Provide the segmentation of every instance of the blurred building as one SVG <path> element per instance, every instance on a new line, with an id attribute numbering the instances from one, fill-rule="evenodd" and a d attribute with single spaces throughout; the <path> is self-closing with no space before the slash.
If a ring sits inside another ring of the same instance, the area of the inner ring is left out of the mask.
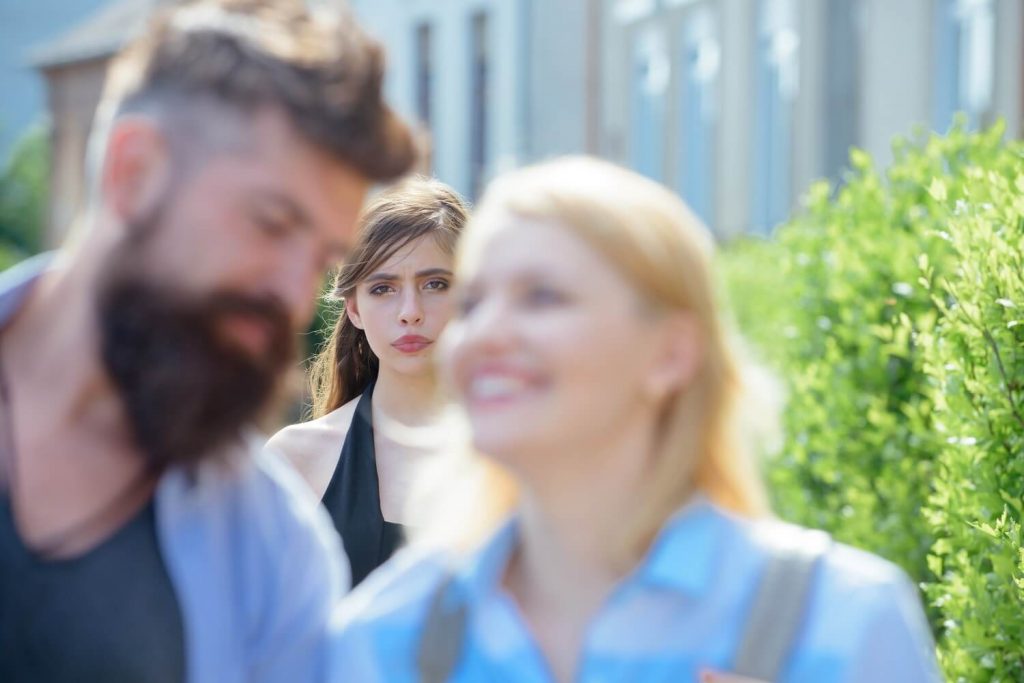
<path id="1" fill-rule="evenodd" d="M 62 29 L 74 25 L 106 0 L 99 0 L 0 0 L 0 92 L 4 93 L 0 105 L 0 167 L 7 161 L 15 143 L 33 124 L 45 120 L 46 107 L 44 87 L 33 68 L 31 57 L 32 48 Z"/>
<path id="2" fill-rule="evenodd" d="M 1024 4 L 1015 0 L 606 0 L 602 110 L 604 153 L 674 187 L 722 236 L 749 230 L 765 232 L 788 217 L 800 195 L 816 177 L 838 178 L 852 145 L 864 148 L 881 163 L 889 162 L 891 137 L 911 134 L 917 125 L 944 132 L 960 110 L 975 128 L 1005 118 L 1010 136 L 1019 134 L 1021 117 Z"/>
<path id="3" fill-rule="evenodd" d="M 45 80 L 51 121 L 51 164 L 48 220 L 46 242 L 53 247 L 62 240 L 84 198 L 85 192 L 85 159 L 87 143 L 95 111 L 101 95 L 109 60 L 124 45 L 143 30 L 151 13 L 161 0 L 117 0 L 104 4 L 80 23 L 36 47 L 33 53 L 33 62 Z"/>
<path id="4" fill-rule="evenodd" d="M 599 37 L 601 6 L 588 0 L 350 0 L 358 18 L 388 47 L 390 99 L 409 117 L 419 122 L 429 133 L 432 171 L 464 194 L 475 199 L 486 180 L 496 172 L 550 155 L 598 150 L 600 133 L 597 123 L 600 70 Z"/>
<path id="5" fill-rule="evenodd" d="M 791 214 L 806 187 L 818 177 L 840 178 L 851 145 L 864 148 L 883 164 L 890 160 L 890 139 L 920 127 L 947 130 L 955 111 L 964 111 L 973 127 L 1005 118 L 1010 136 L 1020 135 L 1024 93 L 1024 4 L 1019 0 L 348 0 L 356 15 L 388 47 L 388 96 L 401 112 L 424 127 L 430 143 L 429 170 L 473 199 L 490 178 L 502 170 L 564 153 L 594 153 L 630 166 L 678 191 L 720 236 L 767 231 Z M 139 29 L 157 0 L 114 0 L 88 21 L 50 45 L 39 60 L 49 86 L 54 125 L 51 241 L 58 241 L 81 197 L 84 145 L 108 56 Z"/>
<path id="6" fill-rule="evenodd" d="M 406 114 L 421 121 L 432 133 L 435 173 L 473 197 L 484 179 L 504 168 L 567 152 L 593 152 L 630 166 L 674 188 L 722 237 L 748 231 L 766 232 L 790 214 L 804 189 L 817 177 L 839 178 L 852 145 L 864 148 L 883 164 L 891 160 L 890 140 L 919 126 L 946 131 L 956 111 L 965 111 L 971 126 L 984 126 L 1004 117 L 1010 136 L 1019 134 L 1022 106 L 1024 4 L 1017 0 L 498 0 L 369 0 L 353 2 L 357 13 L 390 47 L 391 97 Z"/>

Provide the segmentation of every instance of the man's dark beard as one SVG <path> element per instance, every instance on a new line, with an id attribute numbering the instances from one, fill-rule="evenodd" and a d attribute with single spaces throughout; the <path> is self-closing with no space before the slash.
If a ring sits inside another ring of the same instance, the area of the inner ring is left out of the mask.
<path id="1" fill-rule="evenodd" d="M 115 265 L 101 286 L 98 307 L 103 363 L 120 394 L 138 446 L 156 471 L 175 464 L 197 463 L 240 437 L 242 428 L 257 418 L 273 399 L 283 375 L 294 358 L 295 338 L 285 308 L 275 301 L 225 292 L 200 297 L 186 295 L 172 287 L 162 286 L 143 275 Z M 222 324 L 237 315 L 266 325 L 269 343 L 260 358 L 226 338 Z"/>

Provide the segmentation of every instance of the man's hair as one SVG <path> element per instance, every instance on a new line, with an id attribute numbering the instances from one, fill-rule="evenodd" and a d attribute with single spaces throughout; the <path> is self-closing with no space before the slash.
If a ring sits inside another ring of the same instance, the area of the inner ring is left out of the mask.
<path id="1" fill-rule="evenodd" d="M 314 146 L 374 181 L 389 181 L 406 173 L 417 160 L 413 134 L 382 99 L 383 49 L 360 29 L 348 12 L 335 11 L 331 16 L 311 13 L 303 0 L 186 0 L 158 13 L 147 33 L 123 51 L 112 65 L 98 124 L 101 129 L 120 113 L 150 112 L 172 127 L 175 121 L 187 123 L 193 136 L 211 123 L 204 113 L 212 108 L 246 117 L 263 108 L 275 108 L 285 115 L 298 134 Z"/>

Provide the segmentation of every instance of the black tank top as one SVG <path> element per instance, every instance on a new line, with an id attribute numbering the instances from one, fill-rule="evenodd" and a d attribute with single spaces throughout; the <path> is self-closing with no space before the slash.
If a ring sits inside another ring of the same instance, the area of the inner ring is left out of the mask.
<path id="1" fill-rule="evenodd" d="M 384 521 L 381 511 L 372 419 L 372 397 L 374 385 L 370 384 L 360 397 L 336 467 L 322 500 L 341 536 L 351 567 L 353 587 L 362 581 L 368 574 L 386 561 L 401 545 L 403 538 L 403 525 Z"/>
<path id="2" fill-rule="evenodd" d="M 0 494 L 0 681 L 42 683 L 80 681 L 178 683 L 185 680 L 185 653 L 183 624 L 178 602 L 159 549 L 153 500 L 100 545 L 78 557 L 58 560 L 41 559 L 23 544 L 15 526 L 9 498 Z"/>

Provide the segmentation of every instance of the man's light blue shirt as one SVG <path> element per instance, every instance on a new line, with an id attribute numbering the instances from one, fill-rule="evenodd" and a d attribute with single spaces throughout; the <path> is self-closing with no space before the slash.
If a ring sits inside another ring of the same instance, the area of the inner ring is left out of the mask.
<path id="1" fill-rule="evenodd" d="M 743 633 L 744 623 L 769 557 L 762 534 L 793 532 L 781 522 L 744 520 L 731 515 L 700 498 L 671 518 L 640 565 L 621 582 L 588 627 L 575 679 L 582 683 L 650 681 L 695 681 L 702 668 L 728 671 Z M 461 661 L 452 682 L 487 681 L 552 682 L 552 677 L 513 600 L 501 587 L 502 577 L 519 535 L 514 518 L 476 553 L 459 563 L 437 553 L 409 549 L 395 557 L 340 604 L 331 645 L 330 680 L 400 683 L 417 681 L 414 663 L 423 620 L 436 587 L 451 574 L 470 608 Z M 929 683 L 939 681 L 932 640 L 914 587 L 897 567 L 875 556 L 834 543 L 817 569 L 794 650 L 785 667 L 781 683 Z"/>
<path id="2" fill-rule="evenodd" d="M 337 536 L 325 511 L 289 467 L 272 455 L 262 451 L 262 440 L 253 433 L 233 450 L 192 470 L 173 468 L 162 476 L 154 495 L 158 541 L 183 618 L 187 679 L 189 683 L 313 682 L 322 680 L 327 627 L 334 603 L 348 587 L 348 568 Z M 0 332 L 19 310 L 52 258 L 45 254 L 0 273 Z"/>

